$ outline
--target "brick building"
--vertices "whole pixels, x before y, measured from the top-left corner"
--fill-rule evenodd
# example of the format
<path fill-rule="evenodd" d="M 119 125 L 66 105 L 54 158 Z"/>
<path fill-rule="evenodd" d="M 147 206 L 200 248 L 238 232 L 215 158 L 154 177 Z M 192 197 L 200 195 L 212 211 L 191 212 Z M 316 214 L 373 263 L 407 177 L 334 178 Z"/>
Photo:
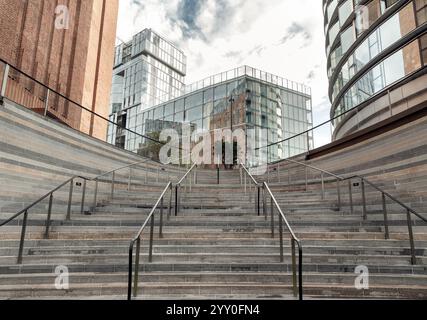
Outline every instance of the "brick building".
<path fill-rule="evenodd" d="M 0 57 L 12 66 L 24 72 L 47 86 L 100 115 L 108 117 L 116 29 L 118 10 L 118 0 L 0 0 Z M 10 72 L 6 97 L 12 97 L 14 101 L 40 112 L 44 109 L 45 102 L 48 101 L 48 115 L 57 119 L 76 129 L 101 139 L 105 139 L 107 123 L 76 106 L 57 95 L 51 93 L 46 100 L 46 89 L 36 85 L 27 78 L 19 74 L 12 68 Z"/>

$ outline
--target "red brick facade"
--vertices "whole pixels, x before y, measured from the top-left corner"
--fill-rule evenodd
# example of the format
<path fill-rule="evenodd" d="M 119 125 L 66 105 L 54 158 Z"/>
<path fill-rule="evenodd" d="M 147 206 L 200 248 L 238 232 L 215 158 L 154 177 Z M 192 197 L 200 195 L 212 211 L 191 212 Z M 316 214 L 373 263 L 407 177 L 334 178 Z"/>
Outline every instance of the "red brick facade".
<path fill-rule="evenodd" d="M 87 108 L 105 117 L 108 115 L 118 9 L 118 0 L 0 0 L 0 57 L 4 60 L 50 87 Z M 52 94 L 49 100 L 49 115 L 59 119 L 77 129 L 105 140 L 107 123 L 92 118 L 90 114 Z M 29 85 L 29 80 L 12 73 L 12 78 L 8 83 L 6 97 L 13 97 L 15 101 L 30 108 L 42 110 L 44 103 L 45 91 L 40 87 Z M 67 6 L 69 14 L 69 22 L 68 29 L 55 29 L 55 20 L 61 17 L 54 12 L 59 5 Z"/>

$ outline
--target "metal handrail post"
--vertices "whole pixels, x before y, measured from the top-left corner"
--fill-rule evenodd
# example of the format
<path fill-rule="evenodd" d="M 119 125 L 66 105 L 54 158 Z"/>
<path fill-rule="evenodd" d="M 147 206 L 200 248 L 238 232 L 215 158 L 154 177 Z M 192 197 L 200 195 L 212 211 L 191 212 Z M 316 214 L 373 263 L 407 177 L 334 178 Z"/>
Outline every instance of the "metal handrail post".
<path fill-rule="evenodd" d="M 260 215 L 260 194 L 261 190 L 259 189 L 261 188 L 258 184 L 257 189 L 257 213 L 259 217 Z"/>
<path fill-rule="evenodd" d="M 303 262 L 303 253 L 301 244 L 298 241 L 299 249 L 299 266 L 298 264 L 299 272 L 299 300 L 302 301 L 303 299 L 303 268 L 302 270 Z"/>
<path fill-rule="evenodd" d="M 178 185 L 176 185 L 175 188 L 175 216 L 179 215 L 178 214 Z"/>
<path fill-rule="evenodd" d="M 164 201 L 164 197 L 161 198 L 160 207 L 160 217 L 159 234 L 159 238 L 163 238 L 163 209 Z"/>
<path fill-rule="evenodd" d="M 172 203 L 173 193 L 173 187 L 172 184 L 170 188 L 171 190 L 169 199 L 168 210 L 167 220 L 170 220 L 171 214 Z"/>
<path fill-rule="evenodd" d="M 263 212 L 266 222 L 268 218 L 267 217 L 266 197 L 265 186 L 263 189 Z"/>
<path fill-rule="evenodd" d="M 365 183 L 363 179 L 361 179 L 361 185 L 362 199 L 363 217 L 364 220 L 367 220 L 367 215 L 366 198 L 365 187 Z"/>
<path fill-rule="evenodd" d="M 17 260 L 17 264 L 21 264 L 22 262 L 22 258 L 24 245 L 26 230 L 28 214 L 28 211 L 25 211 L 23 220 L 22 224 L 20 242 L 18 256 Z"/>
<path fill-rule="evenodd" d="M 128 286 L 127 299 L 129 302 L 132 298 L 132 289 L 133 265 L 133 247 L 134 243 L 133 241 L 129 247 L 129 251 L 128 256 L 129 254 L 128 261 Z"/>
<path fill-rule="evenodd" d="M 337 186 L 337 194 L 338 200 L 337 198 L 338 202 L 338 211 L 341 211 L 341 193 L 340 180 L 338 179 L 336 180 Z"/>
<path fill-rule="evenodd" d="M 352 187 L 352 182 L 350 178 L 348 181 L 349 195 L 349 197 L 350 211 L 352 215 L 354 212 L 353 202 Z"/>
<path fill-rule="evenodd" d="M 73 190 L 74 182 L 73 178 L 70 182 L 69 196 L 68 203 L 67 211 L 66 220 L 70 220 L 71 218 L 71 208 L 72 202 Z"/>
<path fill-rule="evenodd" d="M 111 200 L 115 199 L 114 198 L 115 181 L 115 172 L 112 173 L 111 189 Z"/>
<path fill-rule="evenodd" d="M 47 239 L 49 238 L 49 231 L 51 220 L 52 207 L 53 201 L 53 193 L 51 193 L 49 197 L 48 213 L 47 216 L 46 224 L 45 229 L 45 233 L 44 238 Z"/>
<path fill-rule="evenodd" d="M 307 193 L 308 187 L 308 167 L 305 167 L 305 190 Z"/>
<path fill-rule="evenodd" d="M 283 234 L 283 225 L 282 218 L 279 213 L 279 218 L 278 216 L 279 222 L 279 232 L 280 250 L 280 262 L 284 263 L 284 257 Z"/>
<path fill-rule="evenodd" d="M 93 203 L 93 205 L 94 211 L 97 206 L 97 202 L 98 186 L 98 179 L 96 179 L 95 182 L 94 198 Z"/>
<path fill-rule="evenodd" d="M 321 173 L 321 186 L 322 196 L 322 200 L 326 199 L 325 198 L 325 190 L 324 179 L 324 175 L 322 171 Z"/>
<path fill-rule="evenodd" d="M 85 179 L 84 178 L 83 183 L 82 196 L 81 205 L 81 209 L 80 211 L 82 215 L 84 212 L 85 199 L 86 193 L 86 183 L 87 183 Z"/>
<path fill-rule="evenodd" d="M 128 190 L 129 192 L 131 188 L 132 172 L 132 167 L 129 167 L 129 171 L 128 184 Z"/>
<path fill-rule="evenodd" d="M 151 217 L 150 232 L 149 249 L 149 262 L 152 262 L 153 243 L 154 229 L 154 212 Z"/>
<path fill-rule="evenodd" d="M 417 261 L 416 262 L 416 257 L 414 241 L 413 231 L 411 215 L 409 210 L 407 210 L 407 220 L 409 236 L 410 245 L 411 255 L 411 263 L 412 265 L 416 265 Z"/>
<path fill-rule="evenodd" d="M 273 239 L 275 237 L 275 233 L 274 231 L 275 227 L 274 214 L 274 206 L 273 199 L 271 196 L 271 210 L 270 208 L 271 212 L 271 235 Z"/>
<path fill-rule="evenodd" d="M 134 285 L 133 288 L 133 296 L 136 297 L 138 293 L 139 272 L 140 254 L 140 246 L 141 240 L 138 236 L 136 249 L 135 264 Z"/>
<path fill-rule="evenodd" d="M 385 235 L 385 239 L 389 239 L 389 233 L 388 218 L 387 213 L 386 198 L 384 193 L 382 193 L 382 203 L 383 209 L 384 221 Z"/>
<path fill-rule="evenodd" d="M 296 264 L 296 259 L 295 244 L 295 240 L 293 239 L 291 239 L 291 250 L 292 258 L 292 274 L 293 290 L 294 296 L 297 297 L 298 293 L 297 285 Z"/>

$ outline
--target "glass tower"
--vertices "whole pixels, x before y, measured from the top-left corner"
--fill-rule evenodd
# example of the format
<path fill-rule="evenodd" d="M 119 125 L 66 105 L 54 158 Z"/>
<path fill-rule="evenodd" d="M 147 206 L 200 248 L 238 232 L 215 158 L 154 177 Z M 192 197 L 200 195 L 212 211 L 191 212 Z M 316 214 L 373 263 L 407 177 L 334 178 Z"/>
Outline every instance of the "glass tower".
<path fill-rule="evenodd" d="M 126 128 L 137 128 L 137 120 L 144 110 L 152 106 L 179 96 L 183 89 L 186 72 L 186 57 L 182 51 L 150 29 L 146 29 L 133 36 L 130 42 L 122 44 L 116 47 L 114 64 L 110 110 L 110 120 Z M 108 129 L 107 141 L 119 147 L 131 150 L 142 141 L 116 126 L 110 125 Z"/>
<path fill-rule="evenodd" d="M 328 60 L 329 96 L 332 103 L 331 118 L 337 118 L 334 122 L 335 129 L 333 138 L 337 139 L 369 127 L 394 116 L 401 116 L 403 112 L 427 102 L 426 70 L 427 62 L 427 0 L 371 0 L 367 1 L 357 0 L 323 0 L 323 8 L 326 39 L 326 52 Z"/>
<path fill-rule="evenodd" d="M 156 136 L 164 128 L 175 128 L 179 134 L 183 123 L 189 124 L 192 130 L 200 129 L 211 133 L 213 142 L 214 130 L 219 129 L 243 129 L 247 136 L 246 139 L 254 139 L 256 149 L 255 156 L 260 157 L 260 152 L 264 154 L 264 158 L 271 162 L 306 152 L 313 143 L 312 135 L 303 135 L 269 147 L 263 147 L 260 135 L 261 129 L 266 129 L 267 136 L 263 138 L 269 144 L 284 140 L 312 128 L 312 116 L 311 91 L 308 87 L 256 69 L 248 66 L 243 66 L 210 77 L 185 87 L 181 96 L 152 107 L 138 114 L 137 108 L 128 109 L 128 114 L 137 118 L 128 129 L 149 136 Z M 146 141 L 140 141 L 139 144 L 132 144 L 130 150 L 136 152 L 143 153 Z M 255 136 L 248 136 L 248 129 L 253 129 Z M 257 163 L 246 163 L 251 166 Z"/>

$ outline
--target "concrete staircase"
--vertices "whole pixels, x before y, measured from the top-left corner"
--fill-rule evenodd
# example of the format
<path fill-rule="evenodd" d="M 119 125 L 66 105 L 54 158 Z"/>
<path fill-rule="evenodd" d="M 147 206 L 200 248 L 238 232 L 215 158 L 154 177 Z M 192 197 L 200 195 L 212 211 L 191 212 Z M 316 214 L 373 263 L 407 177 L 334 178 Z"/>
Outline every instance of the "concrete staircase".
<path fill-rule="evenodd" d="M 156 218 L 153 263 L 148 263 L 148 233 L 143 236 L 138 299 L 204 299 L 227 298 L 293 299 L 289 234 L 285 233 L 285 262 L 280 264 L 277 215 L 275 221 L 275 239 L 271 235 L 270 217 L 258 216 L 255 209 L 255 189 L 243 191 L 238 170 L 223 172 L 224 183 L 217 185 L 211 183 L 192 185 L 191 191 L 183 189 L 180 214 L 166 221 L 162 239 L 158 235 L 158 212 Z M 390 239 L 385 241 L 380 212 L 373 193 L 367 193 L 369 216 L 367 221 L 363 221 L 360 204 L 355 201 L 355 211 L 351 215 L 346 205 L 344 192 L 342 211 L 337 210 L 335 188 L 326 188 L 325 200 L 321 200 L 319 183 L 312 181 L 307 191 L 298 183 L 288 186 L 271 184 L 271 188 L 304 248 L 303 273 L 305 298 L 427 298 L 427 227 L 421 224 L 414 226 L 418 261 L 416 266 L 411 266 L 406 223 L 403 213 L 390 204 Z M 128 250 L 129 242 L 146 218 L 162 189 L 160 185 L 135 185 L 129 192 L 123 182 L 118 187 L 113 200 L 102 200 L 91 215 L 72 214 L 72 221 L 65 221 L 59 217 L 54 221 L 49 240 L 43 239 L 43 213 L 35 214 L 30 219 L 22 266 L 15 263 L 20 233 L 19 222 L 3 228 L 0 238 L 0 298 L 43 298 L 91 299 L 96 298 L 125 299 L 127 290 Z M 69 290 L 56 290 L 54 269 L 59 265 L 68 266 L 69 274 Z M 355 268 L 363 264 L 369 268 L 369 289 L 357 290 L 354 285 L 356 277 Z M 207 181 L 217 173 L 206 171 L 199 173 L 199 179 Z"/>
<path fill-rule="evenodd" d="M 128 169 L 117 173 L 115 194 L 111 200 L 111 176 L 105 177 L 99 185 L 96 209 L 92 210 L 94 183 L 88 183 L 85 210 L 91 214 L 80 214 L 82 187 L 74 186 L 71 221 L 65 220 L 68 197 L 68 185 L 54 194 L 52 229 L 47 240 L 43 235 L 48 203 L 44 201 L 30 210 L 22 265 L 16 265 L 22 221 L 17 220 L 0 229 L 0 299 L 58 299 L 126 299 L 129 243 L 140 227 L 168 181 L 177 182 L 187 169 L 160 165 L 152 161 L 132 170 L 132 182 L 128 184 Z M 196 184 L 183 189 L 180 214 L 166 222 L 162 239 L 158 235 L 158 212 L 156 219 L 153 263 L 147 263 L 148 244 L 144 235 L 138 299 L 237 298 L 293 299 L 289 236 L 285 233 L 285 262 L 280 264 L 277 219 L 275 237 L 271 238 L 270 217 L 266 220 L 255 212 L 255 191 L 240 185 L 240 171 L 220 171 L 220 185 L 214 170 L 198 170 Z M 417 265 L 411 265 L 405 211 L 387 200 L 390 224 L 390 240 L 384 239 L 381 196 L 374 189 L 366 188 L 368 219 L 363 221 L 359 186 L 354 186 L 354 212 L 350 213 L 348 192 L 344 184 L 341 189 L 342 207 L 338 210 L 336 186 L 332 180 L 325 179 L 325 198 L 321 198 L 321 185 L 318 172 L 309 171 L 306 185 L 304 168 L 283 163 L 270 166 L 267 175 L 256 177 L 259 182 L 267 181 L 292 227 L 303 244 L 304 298 L 427 298 L 427 268 L 426 264 L 427 226 L 415 218 L 414 225 Z M 0 156 L 0 222 L 5 220 L 73 175 L 94 177 L 107 171 L 139 161 L 140 157 L 81 134 L 6 101 L 0 112 L 0 125 L 2 129 Z M 427 211 L 427 119 L 423 118 L 369 140 L 311 160 L 307 163 L 341 175 L 361 174 L 426 217 Z M 369 289 L 357 290 L 354 285 L 356 279 L 355 268 L 364 264 L 369 270 Z M 55 268 L 60 265 L 68 266 L 70 287 L 66 290 L 57 290 Z"/>

